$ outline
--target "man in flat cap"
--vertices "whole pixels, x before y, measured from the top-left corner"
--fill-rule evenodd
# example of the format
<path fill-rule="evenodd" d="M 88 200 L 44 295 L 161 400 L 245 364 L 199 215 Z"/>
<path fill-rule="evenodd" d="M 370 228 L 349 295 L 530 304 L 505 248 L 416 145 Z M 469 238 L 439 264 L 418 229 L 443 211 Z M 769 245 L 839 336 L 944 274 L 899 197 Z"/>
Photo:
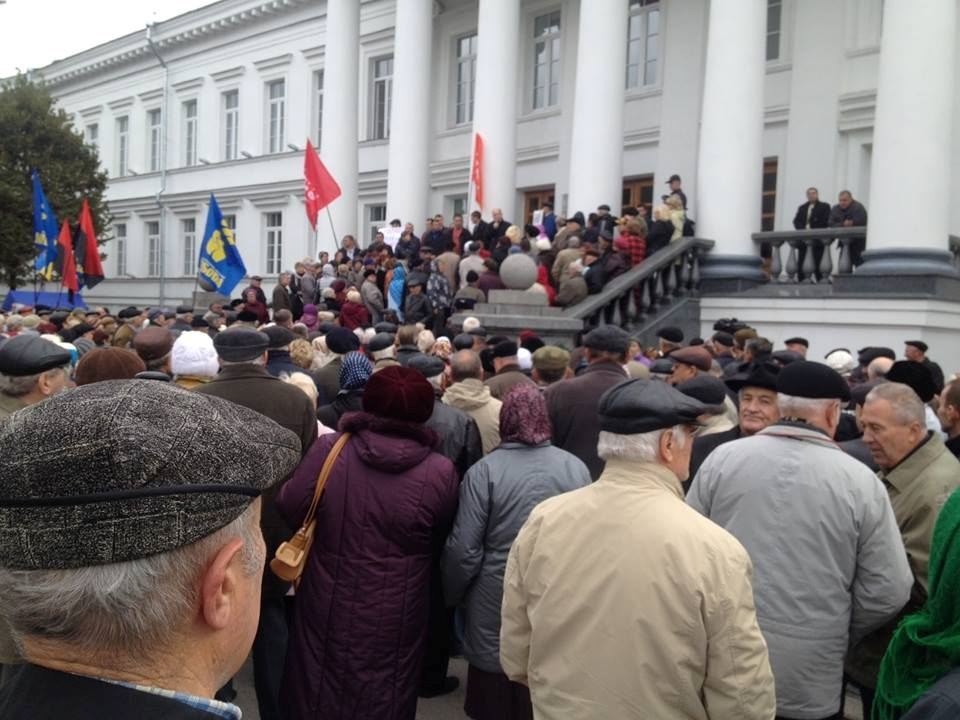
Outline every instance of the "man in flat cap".
<path fill-rule="evenodd" d="M 141 379 L 171 380 L 171 353 L 175 338 L 168 328 L 152 326 L 145 328 L 136 335 L 132 343 L 134 350 L 143 361 L 146 367 L 146 372 L 151 374 Z"/>
<path fill-rule="evenodd" d="M 533 510 L 510 550 L 504 581 L 500 659 L 508 678 L 528 685 L 536 718 L 705 718 L 772 719 L 775 702 L 773 678 L 754 608 L 750 557 L 731 535 L 685 506 L 680 483 L 687 477 L 695 419 L 706 411 L 703 404 L 664 383 L 637 379 L 623 382 L 601 395 L 596 421 L 599 425 L 598 452 L 607 465 L 597 481 L 590 486 L 546 500 Z"/>
<path fill-rule="evenodd" d="M 377 332 L 367 345 L 367 350 L 374 365 L 374 373 L 387 367 L 400 365 L 397 359 L 396 337 L 394 333 L 386 332 Z"/>
<path fill-rule="evenodd" d="M 598 478 L 603 469 L 603 461 L 597 453 L 598 424 L 597 401 L 606 390 L 628 379 L 624 366 L 627 361 L 631 338 L 623 329 L 612 325 L 605 325 L 588 332 L 583 341 L 589 366 L 576 377 L 553 384 L 544 392 L 553 431 L 553 444 L 579 457 L 587 466 L 594 481 Z"/>
<path fill-rule="evenodd" d="M 10 338 L 0 348 L 0 420 L 26 407 L 40 402 L 61 392 L 71 385 L 70 378 L 72 355 L 69 351 L 38 335 L 27 333 Z"/>
<path fill-rule="evenodd" d="M 894 617 L 909 597 L 912 577 L 888 496 L 881 482 L 866 466 L 843 452 L 832 439 L 838 425 L 842 406 L 850 397 L 846 380 L 824 364 L 799 360 L 781 369 L 777 378 L 778 402 L 782 420 L 749 437 L 730 442 L 714 450 L 702 465 L 686 498 L 689 504 L 738 538 L 750 553 L 758 580 L 755 590 L 758 619 L 768 645 L 777 689 L 777 717 L 806 720 L 839 717 L 842 698 L 843 664 L 848 645 Z"/>
<path fill-rule="evenodd" d="M 924 342 L 919 340 L 909 340 L 905 342 L 905 358 L 910 361 L 922 363 L 932 374 L 937 394 L 942 391 L 944 384 L 944 373 L 938 364 L 929 359 L 926 355 L 929 349 L 928 345 Z"/>
<path fill-rule="evenodd" d="M 132 342 L 135 336 L 141 329 L 146 312 L 131 306 L 120 310 L 117 317 L 122 321 L 122 325 L 116 330 L 111 340 L 111 345 L 115 347 L 128 348 L 132 348 Z"/>
<path fill-rule="evenodd" d="M 708 350 L 703 347 L 683 347 L 672 351 L 669 356 L 674 363 L 674 368 L 669 381 L 671 385 L 676 385 L 696 377 L 701 373 L 707 373 L 711 370 L 713 359 Z"/>
<path fill-rule="evenodd" d="M 504 339 L 493 346 L 492 353 L 495 375 L 489 379 L 485 383 L 493 397 L 502 400 L 510 389 L 519 384 L 535 385 L 533 381 L 526 375 L 521 372 L 518 359 L 519 348 L 516 342 Z"/>
<path fill-rule="evenodd" d="M 713 353 L 714 358 L 723 370 L 728 365 L 737 361 L 733 354 L 733 350 L 735 343 L 733 336 L 729 333 L 722 331 L 717 331 L 706 344 L 708 348 Z"/>
<path fill-rule="evenodd" d="M 182 332 L 189 332 L 191 329 L 191 325 L 194 315 L 194 307 L 187 305 L 178 305 L 175 311 L 175 319 L 170 328 L 174 335 L 178 335 Z"/>
<path fill-rule="evenodd" d="M 290 375 L 296 372 L 303 372 L 303 368 L 294 364 L 290 356 L 290 344 L 298 337 L 290 329 L 277 325 L 263 328 L 262 332 L 267 335 L 269 339 L 266 370 L 274 377 L 279 377 L 284 373 Z M 319 398 L 318 402 L 322 404 L 327 401 L 323 398 Z"/>
<path fill-rule="evenodd" d="M 809 348 L 809 341 L 805 338 L 797 336 L 786 339 L 784 342 L 786 349 L 799 354 L 802 358 L 806 359 L 807 352 Z"/>
<path fill-rule="evenodd" d="M 941 509 L 951 493 L 960 486 L 960 463 L 946 447 L 939 434 L 927 428 L 924 402 L 912 388 L 899 382 L 885 382 L 874 387 L 866 397 L 860 419 L 864 431 L 863 439 L 880 469 L 879 476 L 886 488 L 912 571 L 913 587 L 909 602 L 902 612 L 901 616 L 920 610 L 926 598 L 929 585 L 929 561 L 934 528 Z M 847 665 L 847 674 L 862 690 L 861 694 L 867 706 L 871 704 L 881 660 L 898 622 L 898 617 L 875 631 L 852 649 Z M 910 365 L 902 362 L 895 365 Z"/>
<path fill-rule="evenodd" d="M 213 700 L 215 693 L 244 663 L 257 627 L 259 585 L 266 555 L 259 524 L 262 492 L 292 471 L 301 456 L 299 438 L 256 412 L 164 383 L 128 380 L 90 384 L 18 413 L 0 428 L 0 533 L 0 604 L 26 661 L 0 688 L 0 717 L 28 720 L 155 718 L 193 720 L 240 717 L 239 708 Z M 44 453 L 23 438 L 44 438 Z M 69 462 L 50 462 L 57 457 L 69 457 Z"/>
<path fill-rule="evenodd" d="M 681 348 L 684 338 L 684 333 L 679 327 L 667 326 L 657 331 L 659 357 L 667 357 L 675 350 Z"/>
<path fill-rule="evenodd" d="M 533 366 L 531 377 L 538 386 L 544 389 L 557 382 L 573 377 L 573 372 L 570 367 L 571 354 L 566 350 L 556 346 L 547 345 L 536 350 L 532 355 Z"/>
<path fill-rule="evenodd" d="M 313 403 L 303 391 L 270 375 L 266 368 L 269 335 L 243 326 L 220 332 L 213 341 L 222 367 L 217 377 L 193 391 L 222 398 L 256 411 L 296 434 L 300 440 L 303 454 L 307 452 L 317 437 L 318 428 Z M 279 692 L 288 634 L 284 599 L 289 586 L 269 572 L 264 575 L 261 599 L 260 623 L 253 646 L 254 678 L 261 718 L 279 718 Z M 278 486 L 265 496 L 261 523 L 266 541 L 268 557 L 272 558 L 278 546 L 289 538 L 291 532 L 279 516 L 274 502 Z M 238 426 L 232 430 L 245 439 L 249 431 L 246 427 Z"/>

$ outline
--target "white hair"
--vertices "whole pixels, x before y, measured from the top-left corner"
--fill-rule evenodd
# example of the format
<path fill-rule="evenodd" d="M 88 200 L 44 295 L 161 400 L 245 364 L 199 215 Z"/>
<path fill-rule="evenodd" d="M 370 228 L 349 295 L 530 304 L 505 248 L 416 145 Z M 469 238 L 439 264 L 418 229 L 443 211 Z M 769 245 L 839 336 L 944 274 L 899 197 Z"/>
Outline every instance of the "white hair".
<path fill-rule="evenodd" d="M 316 408 L 319 394 L 316 384 L 310 376 L 302 372 L 295 372 L 290 374 L 285 373 L 281 373 L 280 378 L 283 381 L 296 387 L 305 393 L 311 400 Z"/>
<path fill-rule="evenodd" d="M 478 318 L 472 316 L 465 318 L 462 324 L 462 332 L 467 333 L 481 326 L 481 324 Z"/>
<path fill-rule="evenodd" d="M 926 425 L 925 405 L 913 389 L 902 383 L 885 382 L 874 387 L 866 397 L 865 403 L 881 400 L 887 401 L 892 406 L 894 417 L 898 424 L 905 426 L 916 423 L 922 427 Z"/>
<path fill-rule="evenodd" d="M 374 361 L 389 358 L 396 358 L 396 345 L 391 345 L 381 350 L 371 352 L 371 354 Z"/>
<path fill-rule="evenodd" d="M 265 558 L 259 523 L 251 506 L 229 524 L 197 542 L 166 552 L 140 559 L 82 568 L 55 570 L 17 570 L 0 568 L 0 605 L 18 643 L 27 637 L 68 645 L 82 657 L 109 655 L 124 657 L 146 657 L 167 646 L 174 631 L 187 623 L 198 602 L 198 582 L 216 554 L 230 541 L 238 537 L 244 542 L 238 557 L 248 578 L 262 570 Z"/>
<path fill-rule="evenodd" d="M 806 419 L 812 416 L 825 414 L 831 406 L 835 404 L 836 420 L 838 422 L 841 409 L 839 399 L 821 398 L 809 398 L 793 396 L 778 392 L 778 404 L 781 416 L 785 418 L 796 417 Z"/>
<path fill-rule="evenodd" d="M 598 456 L 604 460 L 616 458 L 630 461 L 647 463 L 656 462 L 659 458 L 659 442 L 666 429 L 662 429 L 650 432 L 637 434 L 621 434 L 604 431 L 599 432 L 598 447 Z M 689 436 L 683 425 L 678 425 L 671 428 L 678 448 L 682 449 L 685 445 Z"/>
<path fill-rule="evenodd" d="M 417 340 L 417 347 L 422 353 L 429 354 L 433 347 L 436 341 L 434 333 L 429 330 L 424 330 L 419 333 Z"/>
<path fill-rule="evenodd" d="M 13 376 L 0 374 L 0 394 L 12 397 L 22 397 L 27 395 L 35 389 L 40 378 L 45 376 L 49 379 L 55 378 L 57 374 L 70 373 L 70 365 L 68 364 L 61 367 L 54 368 L 40 373 L 26 376 Z"/>

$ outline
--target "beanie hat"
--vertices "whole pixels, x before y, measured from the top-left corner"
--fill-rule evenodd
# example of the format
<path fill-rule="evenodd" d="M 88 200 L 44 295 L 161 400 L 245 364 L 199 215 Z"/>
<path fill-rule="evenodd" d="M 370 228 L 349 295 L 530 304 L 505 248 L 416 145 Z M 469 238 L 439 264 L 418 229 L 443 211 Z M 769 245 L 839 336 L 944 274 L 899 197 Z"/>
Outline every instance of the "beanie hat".
<path fill-rule="evenodd" d="M 376 416 L 396 420 L 417 423 L 425 423 L 431 416 L 434 409 L 434 389 L 421 373 L 415 370 L 400 366 L 390 366 L 374 374 L 367 383 L 363 396 L 363 410 Z"/>
<path fill-rule="evenodd" d="M 182 333 L 174 343 L 171 353 L 171 369 L 174 375 L 188 375 L 202 377 L 214 377 L 218 374 L 219 368 L 218 355 L 211 337 L 207 333 L 191 331 Z"/>
<path fill-rule="evenodd" d="M 77 387 L 106 380 L 132 379 L 137 373 L 146 371 L 146 366 L 143 360 L 133 351 L 115 347 L 108 347 L 95 349 L 88 352 L 81 358 L 75 370 L 75 380 Z"/>

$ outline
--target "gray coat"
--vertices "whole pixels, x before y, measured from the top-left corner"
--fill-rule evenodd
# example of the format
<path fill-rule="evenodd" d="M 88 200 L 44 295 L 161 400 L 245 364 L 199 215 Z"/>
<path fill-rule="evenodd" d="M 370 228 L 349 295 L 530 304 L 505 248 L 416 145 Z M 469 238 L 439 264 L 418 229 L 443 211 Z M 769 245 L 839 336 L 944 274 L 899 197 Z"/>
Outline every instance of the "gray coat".
<path fill-rule="evenodd" d="M 510 548 L 531 511 L 543 500 L 589 485 L 591 481 L 587 466 L 574 456 L 546 442 L 535 447 L 513 442 L 503 444 L 471 468 L 461 485 L 459 506 L 453 529 L 448 537 L 442 560 L 445 597 L 448 605 L 464 605 L 466 612 L 464 655 L 471 665 L 488 672 L 501 672 L 499 642 L 504 573 Z"/>
<path fill-rule="evenodd" d="M 797 718 L 822 718 L 839 711 L 844 658 L 849 644 L 895 616 L 909 598 L 913 579 L 888 495 L 878 477 L 812 426 L 780 422 L 750 437 L 723 444 L 708 455 L 692 484 L 687 501 L 694 508 L 735 536 L 746 548 L 754 565 L 754 593 L 759 624 L 766 640 L 776 683 L 778 715 Z"/>
<path fill-rule="evenodd" d="M 385 308 L 383 294 L 377 286 L 375 282 L 365 281 L 360 285 L 360 291 L 363 303 L 370 314 L 371 318 L 371 323 L 375 324 L 382 321 Z"/>

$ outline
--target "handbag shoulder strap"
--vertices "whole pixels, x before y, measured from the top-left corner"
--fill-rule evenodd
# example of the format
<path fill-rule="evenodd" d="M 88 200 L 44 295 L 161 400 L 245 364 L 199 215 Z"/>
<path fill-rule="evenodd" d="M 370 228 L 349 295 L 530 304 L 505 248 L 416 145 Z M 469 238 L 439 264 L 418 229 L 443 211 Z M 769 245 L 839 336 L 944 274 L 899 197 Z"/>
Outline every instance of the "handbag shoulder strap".
<path fill-rule="evenodd" d="M 325 459 L 324 463 L 319 474 L 312 501 L 307 513 L 302 523 L 304 527 L 308 526 L 314 519 L 317 507 L 325 486 L 333 467 L 341 452 L 350 437 L 350 433 L 344 432 L 335 443 Z"/>

